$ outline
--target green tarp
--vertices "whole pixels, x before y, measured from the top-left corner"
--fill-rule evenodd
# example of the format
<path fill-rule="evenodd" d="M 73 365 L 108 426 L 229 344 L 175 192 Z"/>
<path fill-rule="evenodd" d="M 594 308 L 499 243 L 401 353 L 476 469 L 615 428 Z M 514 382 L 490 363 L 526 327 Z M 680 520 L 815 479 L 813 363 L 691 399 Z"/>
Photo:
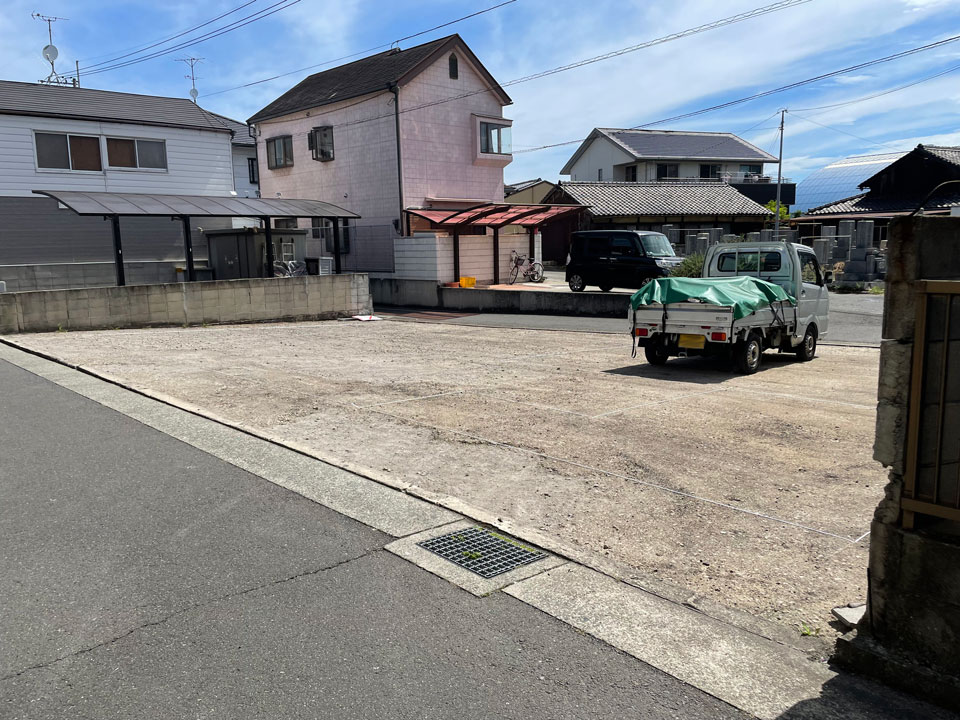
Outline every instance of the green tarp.
<path fill-rule="evenodd" d="M 755 277 L 745 276 L 724 278 L 698 278 L 672 277 L 653 279 L 631 297 L 631 305 L 634 310 L 644 305 L 676 303 L 694 299 L 708 304 L 734 308 L 734 319 L 740 319 L 763 307 L 769 306 L 773 302 L 786 300 L 795 305 L 795 300 L 780 286 Z"/>

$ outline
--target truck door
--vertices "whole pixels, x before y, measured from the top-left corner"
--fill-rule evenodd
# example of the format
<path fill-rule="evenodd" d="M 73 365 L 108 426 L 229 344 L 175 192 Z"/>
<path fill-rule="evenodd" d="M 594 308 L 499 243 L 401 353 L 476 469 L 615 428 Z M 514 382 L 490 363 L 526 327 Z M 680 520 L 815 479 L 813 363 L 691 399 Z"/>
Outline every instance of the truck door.
<path fill-rule="evenodd" d="M 819 334 L 826 334 L 828 321 L 827 314 L 827 294 L 822 272 L 815 256 L 812 252 L 798 251 L 800 278 L 798 304 L 798 335 L 802 335 L 807 327 L 811 322 L 817 325 Z"/>

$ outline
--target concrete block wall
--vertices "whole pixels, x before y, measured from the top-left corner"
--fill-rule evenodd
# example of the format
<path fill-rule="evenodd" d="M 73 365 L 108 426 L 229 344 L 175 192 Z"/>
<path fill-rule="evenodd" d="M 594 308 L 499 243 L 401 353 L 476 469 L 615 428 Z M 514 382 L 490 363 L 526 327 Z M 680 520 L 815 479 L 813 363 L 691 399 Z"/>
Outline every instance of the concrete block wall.
<path fill-rule="evenodd" d="M 960 638 L 960 542 L 960 523 L 917 514 L 914 529 L 904 528 L 901 506 L 909 438 L 907 433 L 909 405 L 919 399 L 910 397 L 919 284 L 921 280 L 960 280 L 960 218 L 917 217 L 895 219 L 889 226 L 888 260 L 881 351 L 874 458 L 889 469 L 889 480 L 871 526 L 868 609 L 855 634 L 838 641 L 837 659 L 844 664 L 960 710 L 960 655 L 955 651 Z M 856 248 L 868 241 L 866 230 L 853 236 Z M 853 229 L 841 227 L 840 234 Z"/>
<path fill-rule="evenodd" d="M 35 332 L 152 326 L 290 320 L 329 319 L 373 312 L 367 274 L 345 274 L 291 278 L 270 278 L 9 293 L 0 294 L 0 333 Z"/>

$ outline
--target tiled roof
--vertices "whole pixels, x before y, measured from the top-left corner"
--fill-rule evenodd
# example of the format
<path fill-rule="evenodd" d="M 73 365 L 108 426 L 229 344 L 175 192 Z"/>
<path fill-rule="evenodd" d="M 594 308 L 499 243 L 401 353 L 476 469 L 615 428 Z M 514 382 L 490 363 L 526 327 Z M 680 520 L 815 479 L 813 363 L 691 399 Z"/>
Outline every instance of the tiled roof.
<path fill-rule="evenodd" d="M 806 214 L 812 216 L 864 213 L 873 214 L 893 214 L 911 212 L 916 209 L 923 197 L 909 198 L 871 198 L 869 193 L 865 193 L 809 210 Z M 945 192 L 939 193 L 923 205 L 926 210 L 941 209 L 948 209 L 954 206 L 960 205 L 960 191 L 952 191 L 945 187 Z"/>
<path fill-rule="evenodd" d="M 219 118 L 188 99 L 132 94 L 92 89 L 5 81 L 0 81 L 0 114 L 9 114 L 89 120 L 96 120 L 171 127 L 194 128 L 226 132 L 230 129 Z"/>
<path fill-rule="evenodd" d="M 623 146 L 637 158 L 666 159 L 707 159 L 738 160 L 760 162 L 776 162 L 776 158 L 733 134 L 717 132 L 695 132 L 660 130 L 643 130 L 599 128 L 600 132 L 611 138 Z"/>
<path fill-rule="evenodd" d="M 764 217 L 774 214 L 725 183 L 717 182 L 702 183 L 684 182 L 627 183 L 623 182 L 563 182 L 558 186 L 577 202 L 590 206 L 589 212 L 595 216 L 644 215 L 734 215 Z"/>
<path fill-rule="evenodd" d="M 370 94 L 387 90 L 390 84 L 401 82 L 407 75 L 414 75 L 437 56 L 449 49 L 456 48 L 467 56 L 500 96 L 505 105 L 511 100 L 480 63 L 459 36 L 455 34 L 403 50 L 393 49 L 380 53 L 309 76 L 251 117 L 248 122 L 253 123 Z"/>
<path fill-rule="evenodd" d="M 245 124 L 219 114 L 208 111 L 208 114 L 214 116 L 235 133 L 231 142 L 235 145 L 254 147 L 257 141 L 249 135 L 249 127 Z"/>
<path fill-rule="evenodd" d="M 505 194 L 513 194 L 529 188 L 541 182 L 543 182 L 541 178 L 532 179 L 510 184 L 504 183 L 504 190 Z"/>
<path fill-rule="evenodd" d="M 960 147 L 931 146 L 927 145 L 922 145 L 923 149 L 940 159 L 955 165 L 960 166 Z"/>

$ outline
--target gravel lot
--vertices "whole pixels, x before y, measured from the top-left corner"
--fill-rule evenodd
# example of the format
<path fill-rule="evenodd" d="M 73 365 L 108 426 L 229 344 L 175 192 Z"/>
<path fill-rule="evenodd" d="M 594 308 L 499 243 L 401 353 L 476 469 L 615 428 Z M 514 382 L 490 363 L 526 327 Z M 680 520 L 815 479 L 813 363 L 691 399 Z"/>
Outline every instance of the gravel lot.
<path fill-rule="evenodd" d="M 817 360 L 805 364 L 767 352 L 763 370 L 752 377 L 734 375 L 715 361 L 679 358 L 658 369 L 630 356 L 628 339 L 609 335 L 394 322 L 340 322 L 18 335 L 25 345 L 121 378 L 133 386 L 178 397 L 221 415 L 432 491 L 447 494 L 556 537 L 596 557 L 692 590 L 706 598 L 797 628 L 801 622 L 829 633 L 830 607 L 866 597 L 867 528 L 885 482 L 885 471 L 871 458 L 879 352 L 867 348 L 821 347 Z"/>

